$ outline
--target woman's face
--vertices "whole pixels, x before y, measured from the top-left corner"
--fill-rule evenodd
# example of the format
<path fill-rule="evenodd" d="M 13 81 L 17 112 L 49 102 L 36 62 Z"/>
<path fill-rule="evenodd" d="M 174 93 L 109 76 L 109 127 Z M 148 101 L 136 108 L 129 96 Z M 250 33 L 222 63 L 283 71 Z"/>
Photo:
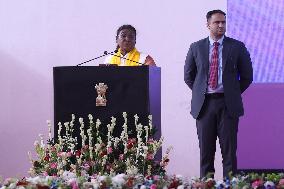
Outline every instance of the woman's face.
<path fill-rule="evenodd" d="M 117 37 L 116 41 L 118 45 L 121 49 L 122 53 L 126 53 L 125 54 L 131 51 L 135 47 L 136 41 L 136 37 L 135 33 L 131 30 L 127 29 L 124 29 L 120 31 L 118 36 Z"/>

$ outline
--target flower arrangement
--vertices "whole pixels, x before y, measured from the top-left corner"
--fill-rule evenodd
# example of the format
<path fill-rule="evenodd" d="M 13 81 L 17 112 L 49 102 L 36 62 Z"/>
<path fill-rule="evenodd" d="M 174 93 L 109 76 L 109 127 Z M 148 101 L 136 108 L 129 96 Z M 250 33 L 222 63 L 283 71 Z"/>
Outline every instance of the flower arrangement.
<path fill-rule="evenodd" d="M 139 123 L 139 117 L 135 115 L 136 138 L 128 137 L 129 129 L 127 125 L 127 113 L 123 113 L 124 122 L 122 131 L 120 137 L 114 137 L 113 132 L 116 125 L 116 118 L 112 117 L 111 123 L 107 125 L 107 133 L 101 131 L 101 123 L 99 119 L 94 123 L 92 114 L 88 114 L 89 122 L 89 126 L 85 125 L 83 118 L 79 118 L 81 145 L 78 145 L 78 138 L 74 136 L 74 128 L 75 116 L 72 115 L 72 121 L 64 123 L 64 127 L 59 121 L 58 140 L 55 142 L 51 135 L 51 122 L 47 121 L 49 130 L 48 137 L 48 144 L 44 143 L 43 135 L 40 135 L 40 140 L 34 143 L 37 156 L 37 160 L 33 160 L 30 152 L 29 155 L 32 166 L 29 172 L 32 176 L 42 175 L 45 176 L 61 176 L 67 171 L 79 176 L 114 175 L 125 173 L 128 175 L 135 175 L 140 174 L 146 176 L 158 175 L 163 176 L 165 173 L 165 168 L 169 161 L 168 156 L 170 149 L 166 152 L 166 154 L 160 162 L 155 161 L 155 156 L 162 145 L 163 137 L 155 141 L 153 137 L 154 131 L 152 123 L 152 115 L 148 116 L 149 126 L 144 126 Z"/>
<path fill-rule="evenodd" d="M 32 155 L 29 151 L 29 156 L 32 167 L 29 171 L 31 177 L 21 179 L 9 178 L 3 181 L 0 180 L 0 189 L 21 189 L 26 188 L 49 189 L 77 189 L 81 188 L 86 189 L 194 189 L 209 189 L 213 188 L 222 189 L 226 188 L 239 189 L 284 189 L 284 173 L 260 174 L 252 173 L 232 176 L 228 179 L 218 181 L 211 178 L 204 178 L 200 179 L 195 177 L 188 179 L 178 175 L 170 176 L 166 174 L 165 169 L 169 161 L 169 154 L 172 148 L 168 148 L 160 162 L 155 161 L 155 156 L 157 152 L 161 147 L 163 139 L 155 140 L 153 138 L 154 130 L 152 124 L 152 116 L 148 116 L 149 122 L 148 126 L 144 126 L 138 123 L 139 117 L 135 115 L 136 138 L 130 137 L 127 125 L 127 114 L 123 113 L 124 122 L 123 126 L 123 130 L 120 137 L 114 137 L 113 132 L 117 120 L 112 116 L 111 123 L 107 125 L 107 133 L 102 132 L 100 119 L 94 123 L 92 115 L 88 115 L 89 121 L 89 126 L 85 126 L 84 120 L 79 117 L 80 129 L 80 140 L 73 136 L 75 116 L 72 115 L 72 121 L 63 124 L 59 123 L 58 140 L 56 141 L 52 138 L 50 121 L 47 122 L 48 126 L 48 140 L 45 144 L 43 135 L 39 135 L 40 139 L 34 143 L 37 156 L 36 160 L 32 160 Z"/>
<path fill-rule="evenodd" d="M 186 179 L 180 175 L 168 176 L 164 176 L 162 177 L 157 175 L 153 176 L 144 176 L 139 174 L 132 176 L 125 174 L 96 176 L 96 177 L 89 178 L 85 176 L 76 176 L 73 172 L 65 171 L 62 176 L 40 176 L 24 178 L 23 180 L 12 178 L 6 179 L 1 185 L 0 181 L 0 189 L 31 188 L 43 189 L 54 188 L 61 188 L 63 189 L 68 188 L 77 189 L 81 188 L 86 189 L 158 189 L 214 189 L 212 188 L 221 189 L 229 188 L 228 189 L 284 189 L 284 173 L 260 174 L 251 173 L 246 175 L 238 175 L 229 179 L 217 181 L 211 178 L 205 178 L 201 179 L 197 178 Z"/>

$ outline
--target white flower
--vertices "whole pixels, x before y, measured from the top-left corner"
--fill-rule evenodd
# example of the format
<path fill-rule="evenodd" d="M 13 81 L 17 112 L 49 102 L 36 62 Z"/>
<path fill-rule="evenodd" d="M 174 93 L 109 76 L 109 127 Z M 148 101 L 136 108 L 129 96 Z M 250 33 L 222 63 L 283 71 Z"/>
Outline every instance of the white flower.
<path fill-rule="evenodd" d="M 144 151 L 148 151 L 148 146 L 144 146 L 142 147 Z"/>
<path fill-rule="evenodd" d="M 118 137 L 115 137 L 114 142 L 114 147 L 117 148 L 117 146 L 120 140 Z"/>
<path fill-rule="evenodd" d="M 93 118 L 92 114 L 88 114 L 88 116 L 89 120 L 93 120 Z"/>
<path fill-rule="evenodd" d="M 35 170 L 32 168 L 31 167 L 28 171 L 28 174 L 31 176 L 35 176 L 36 174 Z"/>
<path fill-rule="evenodd" d="M 98 130 L 101 123 L 101 122 L 98 118 L 96 121 L 96 129 Z"/>
<path fill-rule="evenodd" d="M 234 176 L 231 180 L 232 185 L 236 185 L 239 181 L 239 179 L 235 177 Z"/>
<path fill-rule="evenodd" d="M 68 181 L 72 179 L 76 179 L 76 174 L 72 172 L 68 171 L 64 171 L 62 175 L 62 178 L 67 181 Z"/>
<path fill-rule="evenodd" d="M 48 134 L 50 141 L 52 139 L 51 130 L 51 121 L 49 120 L 47 120 L 48 128 Z"/>
<path fill-rule="evenodd" d="M 71 114 L 71 117 L 72 121 L 75 120 L 75 115 L 73 114 Z"/>
<path fill-rule="evenodd" d="M 59 173 L 57 174 L 62 176 L 64 174 L 64 170 L 62 169 L 61 169 L 57 172 Z M 58 165 L 58 167 L 59 167 L 59 166 Z"/>
<path fill-rule="evenodd" d="M 12 189 L 16 188 L 16 183 L 12 183 L 7 187 Z"/>
<path fill-rule="evenodd" d="M 39 141 L 36 140 L 34 143 L 34 146 L 38 146 L 39 145 Z"/>
<path fill-rule="evenodd" d="M 184 189 L 184 185 L 180 185 L 176 188 L 179 189 Z"/>
<path fill-rule="evenodd" d="M 115 124 L 116 120 L 117 119 L 112 116 L 111 119 L 111 123 L 114 124 Z"/>
<path fill-rule="evenodd" d="M 32 155 L 30 151 L 28 151 L 28 157 L 30 162 L 32 163 L 33 162 Z"/>
<path fill-rule="evenodd" d="M 271 181 L 266 181 L 264 185 L 266 189 L 267 188 L 270 187 L 274 187 L 275 186 L 273 182 Z"/>
<path fill-rule="evenodd" d="M 135 121 L 135 126 L 137 126 L 138 120 L 139 118 L 137 114 L 134 115 Z"/>
<path fill-rule="evenodd" d="M 213 181 L 215 180 L 212 178 L 208 178 L 207 177 L 206 182 Z"/>
<path fill-rule="evenodd" d="M 107 142 L 107 147 L 111 147 L 112 142 L 110 141 Z"/>
<path fill-rule="evenodd" d="M 96 183 L 88 182 L 84 182 L 83 184 L 83 188 L 88 189 L 94 188 L 95 189 L 99 189 L 99 185 L 96 181 Z"/>
<path fill-rule="evenodd" d="M 127 174 L 130 175 L 136 175 L 138 172 L 138 168 L 136 166 L 132 165 L 133 166 L 128 167 L 126 171 Z"/>
<path fill-rule="evenodd" d="M 126 118 L 127 117 L 127 113 L 125 112 L 123 112 L 123 117 Z"/>
<path fill-rule="evenodd" d="M 99 182 L 105 181 L 107 177 L 108 176 L 101 176 L 98 178 Z"/>
<path fill-rule="evenodd" d="M 215 187 L 218 188 L 219 188 L 223 185 L 224 187 L 225 184 L 223 180 L 220 180 L 216 182 Z M 223 187 L 222 186 L 222 188 L 223 188 Z"/>
<path fill-rule="evenodd" d="M 121 187 L 126 182 L 124 178 L 125 176 L 125 174 L 119 174 L 115 176 L 112 178 L 112 181 L 113 187 Z"/>
<path fill-rule="evenodd" d="M 182 175 L 178 174 L 177 173 L 176 177 L 178 180 L 183 181 L 184 179 L 184 177 Z"/>
<path fill-rule="evenodd" d="M 40 144 L 41 148 L 44 148 L 45 147 L 44 142 L 44 138 L 43 137 L 44 135 L 43 134 L 39 134 L 40 140 Z"/>
<path fill-rule="evenodd" d="M 38 176 L 34 177 L 30 177 L 26 178 L 27 181 L 33 184 L 37 184 L 43 182 L 43 178 L 41 178 Z"/>

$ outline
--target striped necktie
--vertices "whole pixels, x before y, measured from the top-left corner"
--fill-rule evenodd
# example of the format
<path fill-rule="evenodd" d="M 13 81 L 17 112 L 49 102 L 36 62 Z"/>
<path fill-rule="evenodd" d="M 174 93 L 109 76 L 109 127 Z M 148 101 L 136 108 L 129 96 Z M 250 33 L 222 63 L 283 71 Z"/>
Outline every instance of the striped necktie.
<path fill-rule="evenodd" d="M 215 89 L 217 88 L 218 80 L 218 46 L 221 45 L 217 42 L 214 42 L 213 45 L 214 45 L 212 54 L 211 59 L 211 61 L 209 73 L 209 79 L 208 83 L 210 88 L 214 90 Z"/>

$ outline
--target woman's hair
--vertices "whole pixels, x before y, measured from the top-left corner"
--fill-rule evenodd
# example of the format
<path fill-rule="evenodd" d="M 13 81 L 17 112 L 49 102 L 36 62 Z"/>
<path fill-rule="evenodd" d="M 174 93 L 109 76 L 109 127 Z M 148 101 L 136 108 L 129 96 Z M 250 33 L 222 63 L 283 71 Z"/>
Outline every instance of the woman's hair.
<path fill-rule="evenodd" d="M 136 36 L 136 29 L 131 25 L 124 25 L 120 26 L 117 30 L 116 39 L 118 39 L 119 33 L 123 30 L 125 29 L 130 30 L 135 34 L 135 38 Z"/>
<path fill-rule="evenodd" d="M 119 35 L 120 32 L 125 29 L 132 31 L 135 35 L 136 38 L 136 29 L 131 25 L 123 25 L 121 26 L 117 29 L 116 40 L 118 39 Z M 119 47 L 117 44 L 116 48 L 115 52 L 116 51 L 120 48 Z"/>

